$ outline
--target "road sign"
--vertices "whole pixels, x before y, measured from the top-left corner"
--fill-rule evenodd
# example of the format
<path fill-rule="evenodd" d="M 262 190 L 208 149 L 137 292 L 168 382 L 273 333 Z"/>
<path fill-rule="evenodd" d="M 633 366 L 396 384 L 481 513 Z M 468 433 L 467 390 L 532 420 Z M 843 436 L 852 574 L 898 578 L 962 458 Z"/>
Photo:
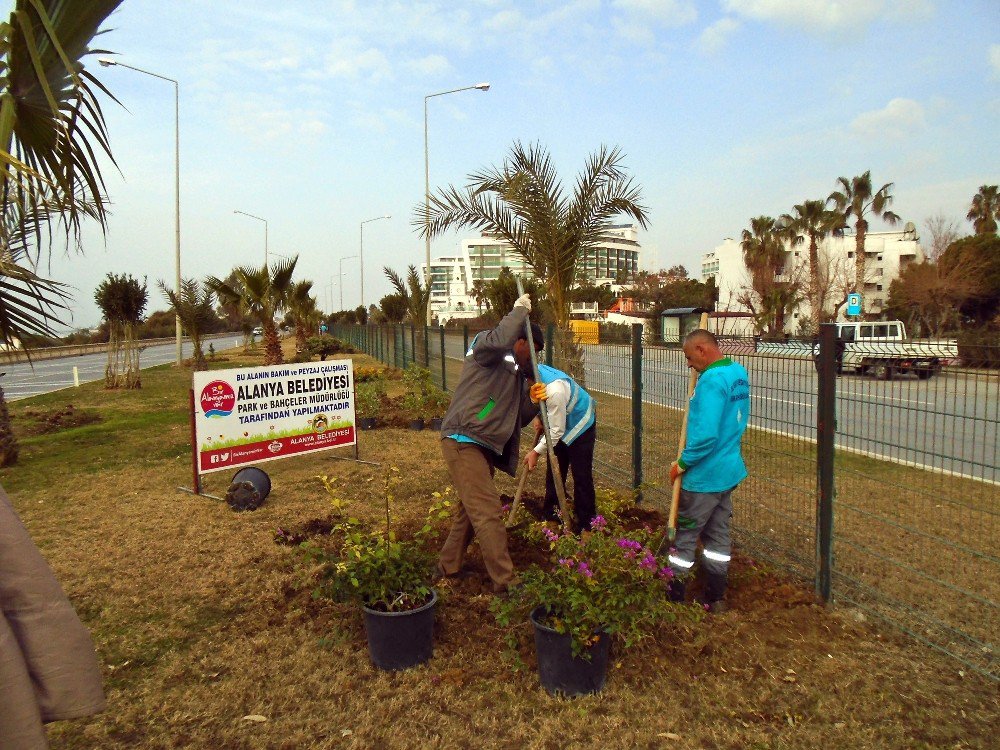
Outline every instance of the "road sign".
<path fill-rule="evenodd" d="M 847 298 L 847 309 L 846 314 L 849 316 L 856 316 L 861 314 L 862 308 L 862 294 L 854 292 L 856 293 L 850 293 Z"/>

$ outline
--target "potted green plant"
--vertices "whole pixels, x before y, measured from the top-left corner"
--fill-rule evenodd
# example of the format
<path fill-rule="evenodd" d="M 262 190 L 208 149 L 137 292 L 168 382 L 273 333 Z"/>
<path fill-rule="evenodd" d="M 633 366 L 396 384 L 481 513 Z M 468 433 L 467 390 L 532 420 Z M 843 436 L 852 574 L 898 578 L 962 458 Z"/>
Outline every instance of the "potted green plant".
<path fill-rule="evenodd" d="M 576 696 L 599 691 L 605 684 L 611 639 L 627 647 L 648 636 L 662 621 L 675 619 L 682 611 L 696 616 L 696 610 L 669 602 L 664 586 L 672 576 L 671 569 L 652 552 L 659 540 L 649 528 L 627 531 L 617 522 L 595 517 L 591 531 L 576 536 L 566 530 L 554 530 L 550 525 L 534 524 L 539 541 L 547 542 L 553 555 L 550 565 L 533 565 L 521 574 L 521 585 L 512 588 L 507 599 L 496 599 L 491 606 L 500 625 L 509 626 L 530 619 L 534 628 L 540 683 L 552 695 Z M 516 632 L 509 630 L 509 640 L 516 642 Z"/>
<path fill-rule="evenodd" d="M 429 429 L 436 431 L 440 431 L 442 427 L 443 418 L 450 403 L 451 398 L 449 394 L 436 386 L 432 386 L 427 395 L 425 406 L 426 411 L 425 415 L 425 419 L 429 420 Z"/>
<path fill-rule="evenodd" d="M 375 428 L 377 420 L 381 412 L 386 392 L 384 379 L 378 378 L 356 384 L 355 403 L 360 430 L 370 430 Z"/>
<path fill-rule="evenodd" d="M 430 377 L 430 371 L 415 364 L 411 364 L 404 372 L 402 377 L 403 383 L 407 390 L 402 399 L 402 406 L 409 416 L 410 420 L 410 429 L 421 431 L 424 427 L 424 417 L 427 412 L 430 394 L 433 387 Z"/>
<path fill-rule="evenodd" d="M 320 477 L 334 507 L 336 520 L 331 530 L 332 549 L 306 548 L 307 555 L 320 564 L 320 583 L 316 594 L 340 601 L 358 602 L 362 608 L 370 656 L 376 667 L 386 670 L 404 669 L 427 661 L 432 656 L 434 612 L 438 597 L 431 585 L 434 579 L 436 556 L 429 543 L 437 536 L 432 522 L 448 515 L 449 502 L 444 494 L 436 493 L 425 524 L 409 539 L 399 539 L 392 529 L 390 511 L 394 488 L 399 481 L 399 469 L 391 466 L 385 477 L 385 528 L 375 531 L 368 530 L 356 519 L 348 517 L 337 495 L 336 481 L 326 476 Z"/>

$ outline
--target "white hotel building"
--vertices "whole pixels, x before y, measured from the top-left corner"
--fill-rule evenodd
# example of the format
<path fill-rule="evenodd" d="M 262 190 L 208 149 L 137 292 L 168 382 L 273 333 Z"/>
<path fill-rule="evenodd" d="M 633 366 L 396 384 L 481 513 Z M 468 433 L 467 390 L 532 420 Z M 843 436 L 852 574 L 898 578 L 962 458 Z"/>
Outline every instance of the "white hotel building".
<path fill-rule="evenodd" d="M 827 313 L 838 312 L 837 319 L 844 319 L 844 309 L 834 311 L 833 306 L 841 302 L 844 289 L 863 292 L 865 311 L 877 315 L 886 307 L 890 283 L 910 264 L 924 262 L 925 256 L 913 225 L 908 223 L 903 231 L 868 232 L 865 239 L 866 277 L 863 290 L 853 290 L 856 238 L 853 230 L 845 231 L 844 236 L 827 238 L 819 244 L 820 261 L 833 293 L 827 295 Z M 740 241 L 727 237 L 718 247 L 702 256 L 701 277 L 703 283 L 713 276 L 719 292 L 718 311 L 747 312 L 737 299 L 751 286 L 750 275 L 744 263 Z M 787 249 L 784 274 L 788 279 L 799 278 L 807 285 L 809 270 L 809 248 L 807 239 L 802 243 Z M 786 313 L 786 333 L 797 333 L 801 322 L 810 320 L 811 306 L 808 299 Z"/>
<path fill-rule="evenodd" d="M 534 276 L 532 269 L 506 242 L 488 233 L 484 233 L 479 237 L 461 240 L 460 253 L 454 256 L 440 257 L 431 263 L 431 310 L 439 320 L 476 316 L 480 313 L 472 293 L 472 286 L 477 280 L 490 281 L 495 280 L 503 267 L 509 268 L 514 274 Z M 613 284 L 617 275 L 622 272 L 632 275 L 639 270 L 640 246 L 637 239 L 637 227 L 632 224 L 614 225 L 609 233 L 614 238 L 587 251 L 578 268 L 596 285 Z M 426 279 L 426 264 L 420 265 Z"/>

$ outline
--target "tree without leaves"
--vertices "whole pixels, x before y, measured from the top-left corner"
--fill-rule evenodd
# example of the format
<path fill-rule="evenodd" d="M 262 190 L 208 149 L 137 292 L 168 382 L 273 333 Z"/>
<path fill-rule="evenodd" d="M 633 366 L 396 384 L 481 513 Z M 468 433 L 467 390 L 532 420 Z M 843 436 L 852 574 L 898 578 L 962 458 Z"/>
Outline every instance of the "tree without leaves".
<path fill-rule="evenodd" d="M 164 281 L 160 280 L 158 286 L 170 304 L 172 312 L 179 318 L 183 329 L 191 339 L 193 347 L 192 365 L 194 370 L 199 371 L 207 369 L 207 364 L 204 355 L 202 345 L 203 338 L 217 320 L 213 307 L 214 293 L 194 279 L 182 279 L 179 294 L 167 286 Z"/>
<path fill-rule="evenodd" d="M 823 316 L 822 302 L 823 292 L 821 287 L 818 248 L 818 242 L 832 234 L 840 234 L 845 226 L 843 217 L 839 212 L 826 209 L 822 200 L 807 200 L 793 207 L 794 214 L 783 214 L 779 221 L 784 230 L 788 231 L 793 235 L 792 245 L 801 244 L 808 238 L 809 254 L 809 297 L 811 309 L 811 325 L 813 334 L 818 332 Z"/>
<path fill-rule="evenodd" d="M 998 225 L 997 221 L 1000 217 L 1000 196 L 997 185 L 981 185 L 977 194 L 973 197 L 971 205 L 966 218 L 973 223 L 976 234 L 996 234 Z"/>
<path fill-rule="evenodd" d="M 603 147 L 590 157 L 584 169 L 578 176 L 571 196 L 567 197 L 546 150 L 539 145 L 525 147 L 519 142 L 513 145 L 507 159 L 500 169 L 491 168 L 469 175 L 469 184 L 463 191 L 451 186 L 431 196 L 429 209 L 418 206 L 412 223 L 421 235 L 436 236 L 451 228 L 462 227 L 495 234 L 509 245 L 531 265 L 537 277 L 544 281 L 557 324 L 564 329 L 568 327 L 570 290 L 576 277 L 576 265 L 584 252 L 614 238 L 609 233 L 614 220 L 623 215 L 629 216 L 645 229 L 648 221 L 647 209 L 641 205 L 641 190 L 622 168 L 623 156 L 619 149 Z"/>
<path fill-rule="evenodd" d="M 866 271 L 865 239 L 869 225 L 866 217 L 869 213 L 891 225 L 895 225 L 899 220 L 899 216 L 890 210 L 893 200 L 891 192 L 894 183 L 887 183 L 874 192 L 869 169 L 864 173 L 849 180 L 845 177 L 838 178 L 839 189 L 830 194 L 828 199 L 842 215 L 845 223 L 853 217 L 855 221 L 855 261 L 854 290 L 863 296 Z"/>
<path fill-rule="evenodd" d="M 274 317 L 286 309 L 292 288 L 292 278 L 298 256 L 288 259 L 281 259 L 270 267 L 264 266 L 259 268 L 246 266 L 235 268 L 231 275 L 233 283 L 227 283 L 215 277 L 208 277 L 205 283 L 224 303 L 237 304 L 262 326 L 265 349 L 264 365 L 283 364 L 283 358 L 280 341 Z"/>
<path fill-rule="evenodd" d="M 925 220 L 925 225 L 931 237 L 930 247 L 927 256 L 930 261 L 937 262 L 948 246 L 959 239 L 959 231 L 957 223 L 939 212 Z"/>
<path fill-rule="evenodd" d="M 94 298 L 109 326 L 108 358 L 105 375 L 105 387 L 109 389 L 121 388 L 130 389 L 141 388 L 139 360 L 139 350 L 137 344 L 137 329 L 142 320 L 148 297 L 145 280 L 141 283 L 130 275 L 108 273 L 106 278 L 97 287 Z"/>

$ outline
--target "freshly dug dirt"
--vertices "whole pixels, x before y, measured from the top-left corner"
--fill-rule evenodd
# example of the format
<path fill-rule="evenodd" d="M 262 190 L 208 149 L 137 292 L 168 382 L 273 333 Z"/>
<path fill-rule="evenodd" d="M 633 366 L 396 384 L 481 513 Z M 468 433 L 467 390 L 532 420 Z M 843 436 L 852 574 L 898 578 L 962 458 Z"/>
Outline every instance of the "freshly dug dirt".
<path fill-rule="evenodd" d="M 36 409 L 27 409 L 15 417 L 15 428 L 20 435 L 29 436 L 47 434 L 63 430 L 103 421 L 99 413 L 77 409 L 71 403 L 63 407 L 48 410 Z"/>

